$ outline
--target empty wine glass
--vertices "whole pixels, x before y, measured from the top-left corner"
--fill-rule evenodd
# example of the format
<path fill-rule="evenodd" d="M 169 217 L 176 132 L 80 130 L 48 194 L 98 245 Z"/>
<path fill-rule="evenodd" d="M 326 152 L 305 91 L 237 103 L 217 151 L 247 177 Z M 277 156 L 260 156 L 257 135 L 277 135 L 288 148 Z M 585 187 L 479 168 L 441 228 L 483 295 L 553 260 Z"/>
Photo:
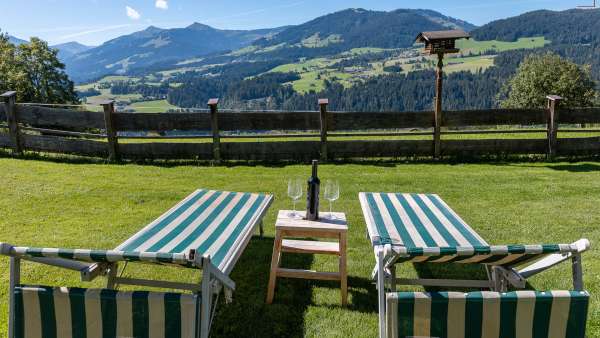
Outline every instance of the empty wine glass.
<path fill-rule="evenodd" d="M 298 215 L 296 211 L 296 202 L 302 197 L 303 193 L 302 184 L 302 180 L 301 180 L 297 178 L 290 178 L 288 181 L 288 190 L 287 192 L 289 197 L 292 199 L 293 203 L 293 212 L 289 215 L 295 218 L 299 216 Z"/>
<path fill-rule="evenodd" d="M 339 184 L 337 180 L 326 180 L 324 186 L 324 196 L 329 202 L 330 219 L 334 219 L 335 218 L 332 212 L 332 206 L 333 202 L 339 199 L 340 191 Z"/>

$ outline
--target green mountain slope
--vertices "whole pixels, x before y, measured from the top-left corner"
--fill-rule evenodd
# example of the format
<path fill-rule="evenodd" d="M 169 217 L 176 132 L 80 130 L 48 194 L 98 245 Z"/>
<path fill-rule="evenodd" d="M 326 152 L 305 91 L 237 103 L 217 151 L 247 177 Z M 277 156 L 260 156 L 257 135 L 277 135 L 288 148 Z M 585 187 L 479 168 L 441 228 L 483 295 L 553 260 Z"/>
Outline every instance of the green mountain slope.
<path fill-rule="evenodd" d="M 575 9 L 559 12 L 555 11 L 543 10 L 526 13 L 522 15 L 492 22 L 474 30 L 471 35 L 478 40 L 492 40 L 515 41 L 519 38 L 533 36 L 543 36 L 554 44 L 587 44 L 600 45 L 600 9 L 587 10 Z"/>
<path fill-rule="evenodd" d="M 163 61 L 184 59 L 229 50 L 241 48 L 250 44 L 257 39 L 276 33 L 280 29 L 268 29 L 244 31 L 232 30 L 219 30 L 199 23 L 195 23 L 185 28 L 163 29 L 150 26 L 145 30 L 111 40 L 98 47 L 76 54 L 65 60 L 68 72 L 72 78 L 78 81 L 99 77 L 108 74 L 126 74 L 130 69 L 144 66 Z"/>
<path fill-rule="evenodd" d="M 259 39 L 255 44 L 263 48 L 282 45 L 311 47 L 313 41 L 313 46 L 322 47 L 332 44 L 338 44 L 343 49 L 366 47 L 393 48 L 408 47 L 412 45 L 417 34 L 422 31 L 456 28 L 471 30 L 474 26 L 461 20 L 451 18 L 434 11 L 422 10 L 401 9 L 389 12 L 377 11 L 371 11 L 363 9 L 348 9 L 320 17 L 300 25 L 289 28 L 270 38 Z M 319 45 L 314 45 L 314 40 L 328 41 Z"/>

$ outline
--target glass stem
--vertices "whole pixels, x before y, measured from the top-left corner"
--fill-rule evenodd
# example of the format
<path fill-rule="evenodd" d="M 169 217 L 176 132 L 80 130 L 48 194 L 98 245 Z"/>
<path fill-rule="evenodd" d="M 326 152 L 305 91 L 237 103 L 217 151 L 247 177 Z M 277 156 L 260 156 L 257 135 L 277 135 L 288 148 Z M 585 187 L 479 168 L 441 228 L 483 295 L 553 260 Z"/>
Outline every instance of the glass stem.
<path fill-rule="evenodd" d="M 296 212 L 296 199 L 294 199 L 293 202 L 293 213 L 295 216 Z"/>
<path fill-rule="evenodd" d="M 329 207 L 330 211 L 330 217 L 332 217 L 331 213 L 332 215 L 332 203 L 333 203 L 330 199 L 329 203 L 330 209 Z"/>

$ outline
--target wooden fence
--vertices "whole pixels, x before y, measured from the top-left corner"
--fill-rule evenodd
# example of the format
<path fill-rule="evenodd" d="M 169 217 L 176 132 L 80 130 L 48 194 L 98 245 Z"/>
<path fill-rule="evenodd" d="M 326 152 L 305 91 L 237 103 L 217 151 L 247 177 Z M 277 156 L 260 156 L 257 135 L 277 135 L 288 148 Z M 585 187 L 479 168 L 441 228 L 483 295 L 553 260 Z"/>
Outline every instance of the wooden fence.
<path fill-rule="evenodd" d="M 432 157 L 438 152 L 441 157 L 458 156 L 529 154 L 546 154 L 550 160 L 557 156 L 593 155 L 600 154 L 600 137 L 557 138 L 559 124 L 587 124 L 600 123 L 600 108 L 559 109 L 560 97 L 548 96 L 548 109 L 498 109 L 443 112 L 441 117 L 436 119 L 433 112 L 331 112 L 327 110 L 328 100 L 319 100 L 319 111 L 291 112 L 248 112 L 218 111 L 218 99 L 209 100 L 207 111 L 191 113 L 116 113 L 113 102 L 103 102 L 103 113 L 16 103 L 14 91 L 0 96 L 4 104 L 0 104 L 0 121 L 7 121 L 0 125 L 0 147 L 9 148 L 18 155 L 23 151 L 50 152 L 109 158 L 110 160 L 133 159 L 259 160 L 263 161 L 320 159 L 324 160 L 354 158 Z M 493 133 L 512 134 L 536 132 L 546 132 L 547 138 L 446 139 L 435 137 L 434 130 L 439 130 L 440 136 L 451 134 L 489 134 Z M 206 138 L 205 142 L 190 141 L 164 142 L 170 137 L 132 137 L 130 132 L 151 132 L 194 131 L 196 135 L 176 137 L 181 139 Z M 472 130 L 478 128 L 500 125 L 520 126 L 509 130 Z M 255 138 L 254 142 L 233 142 L 231 138 Z M 427 139 L 404 139 L 398 136 L 416 136 Z M 389 130 L 405 130 L 416 129 L 410 132 L 389 132 Z M 266 137 L 283 140 L 256 141 Z M 128 138 L 149 138 L 137 142 Z M 563 131 L 578 132 L 573 129 Z"/>

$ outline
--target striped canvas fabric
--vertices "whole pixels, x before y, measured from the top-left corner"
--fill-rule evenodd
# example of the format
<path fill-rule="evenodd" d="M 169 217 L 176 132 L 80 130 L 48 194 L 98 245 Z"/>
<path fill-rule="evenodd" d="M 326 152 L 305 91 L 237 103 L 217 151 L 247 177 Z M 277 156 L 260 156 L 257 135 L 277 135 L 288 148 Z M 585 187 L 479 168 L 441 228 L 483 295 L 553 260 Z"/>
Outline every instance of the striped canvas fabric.
<path fill-rule="evenodd" d="M 432 194 L 368 193 L 360 193 L 359 197 L 371 241 L 373 246 L 389 246 L 393 252 L 387 252 L 387 256 L 393 256 L 387 261 L 388 265 L 399 262 L 466 263 L 515 266 L 553 253 L 577 252 L 577 246 L 573 244 L 541 245 L 513 245 L 491 246 L 449 207 L 438 195 Z"/>
<path fill-rule="evenodd" d="M 239 250 L 243 250 L 244 242 L 252 233 L 272 201 L 272 195 L 215 191 L 211 190 L 197 190 L 164 214 L 115 249 L 116 251 L 175 253 L 186 254 L 192 249 L 196 250 L 198 255 L 210 255 L 213 264 L 225 273 L 229 273 Z"/>
<path fill-rule="evenodd" d="M 539 292 L 535 291 L 518 291 L 505 293 L 489 292 L 475 292 L 469 293 L 447 292 L 431 293 L 413 292 L 387 293 L 386 337 L 391 338 L 428 337 L 445 338 L 585 338 L 585 332 L 589 300 L 588 292 L 562 291 Z"/>
<path fill-rule="evenodd" d="M 10 338 L 159 338 L 198 338 L 200 306 L 200 295 L 188 295 L 169 293 L 145 292 L 127 292 L 103 289 L 54 288 L 42 286 L 21 286 L 15 288 L 15 336 Z"/>
<path fill-rule="evenodd" d="M 447 205 L 438 195 L 430 194 L 369 193 L 360 193 L 359 197 L 367 223 L 370 237 L 374 245 L 384 245 L 388 244 L 409 247 L 443 247 L 488 246 L 487 242 L 482 238 Z"/>
<path fill-rule="evenodd" d="M 75 260 L 85 262 L 117 262 L 122 261 L 143 262 L 163 264 L 170 264 L 188 266 L 192 267 L 192 263 L 187 254 L 181 253 L 136 252 L 131 252 L 103 250 L 75 249 L 44 248 L 22 247 L 10 247 L 9 251 L 5 254 L 16 256 L 41 257 L 50 258 L 58 258 L 70 260 Z"/>

